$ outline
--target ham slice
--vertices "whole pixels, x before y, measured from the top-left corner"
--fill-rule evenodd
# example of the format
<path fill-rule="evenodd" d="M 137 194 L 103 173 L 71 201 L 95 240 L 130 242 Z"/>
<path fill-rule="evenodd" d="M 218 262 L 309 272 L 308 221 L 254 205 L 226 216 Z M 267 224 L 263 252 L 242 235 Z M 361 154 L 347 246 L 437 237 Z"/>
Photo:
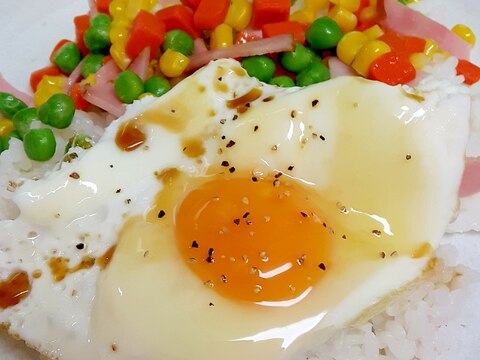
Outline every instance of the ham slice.
<path fill-rule="evenodd" d="M 213 60 L 224 58 L 235 58 L 281 52 L 282 51 L 293 51 L 294 47 L 293 38 L 292 34 L 285 34 L 249 42 L 247 43 L 235 45 L 227 48 L 219 48 L 205 52 L 201 52 L 191 55 L 190 59 L 190 63 L 187 71 L 195 70 Z"/>
<path fill-rule="evenodd" d="M 125 111 L 125 105 L 116 96 L 114 88 L 113 83 L 109 82 L 105 82 L 103 83 L 97 84 L 94 86 L 86 86 L 83 95 L 82 93 L 83 98 L 92 104 L 106 111 L 116 117 L 122 116 Z"/>
<path fill-rule="evenodd" d="M 463 59 L 469 59 L 471 48 L 469 44 L 447 28 L 422 14 L 402 4 L 397 0 L 378 0 L 379 11 L 379 15 L 382 20 L 383 24 L 386 28 L 405 36 L 415 36 L 423 38 L 430 38 L 436 41 L 440 48 L 449 52 L 454 56 Z"/>
<path fill-rule="evenodd" d="M 342 76 L 357 76 L 357 74 L 352 68 L 341 61 L 336 57 L 333 56 L 328 58 L 328 65 L 331 77 L 332 78 L 334 78 Z"/>
<path fill-rule="evenodd" d="M 78 82 L 81 78 L 81 66 L 83 61 L 81 61 L 68 77 L 65 85 L 64 86 L 64 91 L 66 94 L 70 94 L 71 89 L 74 84 Z"/>
<path fill-rule="evenodd" d="M 135 59 L 130 65 L 128 69 L 134 72 L 135 73 L 144 81 L 146 80 L 147 76 L 148 69 L 150 57 L 150 47 L 146 47 L 141 51 Z"/>
<path fill-rule="evenodd" d="M 33 101 L 33 97 L 30 95 L 25 93 L 18 90 L 14 87 L 0 74 L 0 92 L 5 92 L 9 93 L 13 95 L 24 102 L 30 107 L 34 107 Z"/>
<path fill-rule="evenodd" d="M 464 197 L 472 195 L 476 193 L 480 192 L 480 157 L 476 157 L 472 158 L 467 158 L 466 160 L 464 172 L 461 184 L 459 191 L 459 196 Z"/>

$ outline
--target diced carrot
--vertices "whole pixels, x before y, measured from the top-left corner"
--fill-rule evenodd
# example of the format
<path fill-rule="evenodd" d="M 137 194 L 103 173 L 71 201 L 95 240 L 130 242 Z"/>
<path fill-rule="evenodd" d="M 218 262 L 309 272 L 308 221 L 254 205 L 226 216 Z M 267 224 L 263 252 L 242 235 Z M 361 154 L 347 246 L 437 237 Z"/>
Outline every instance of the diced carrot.
<path fill-rule="evenodd" d="M 252 26 L 255 28 L 261 28 L 264 24 L 277 22 L 288 21 L 290 12 L 291 0 L 253 0 L 252 21 Z"/>
<path fill-rule="evenodd" d="M 111 60 L 112 60 L 112 56 L 110 55 L 108 55 L 104 57 L 102 61 L 103 66 L 104 65 Z"/>
<path fill-rule="evenodd" d="M 80 85 L 79 83 L 75 83 L 72 87 L 70 93 L 70 97 L 74 100 L 75 106 L 75 108 L 79 110 L 83 110 L 87 108 L 90 104 L 88 101 L 83 98 Z"/>
<path fill-rule="evenodd" d="M 359 22 L 355 30 L 359 31 L 363 31 L 375 25 L 379 25 L 381 28 L 381 24 L 379 24 L 377 20 L 365 20 L 367 21 Z"/>
<path fill-rule="evenodd" d="M 465 83 L 469 85 L 471 85 L 479 81 L 480 81 L 480 67 L 466 60 L 462 59 L 460 59 L 457 65 L 456 69 L 457 75 L 463 75 L 465 79 Z"/>
<path fill-rule="evenodd" d="M 392 51 L 405 53 L 408 56 L 414 53 L 419 52 L 423 52 L 425 45 L 426 41 L 424 39 L 412 36 L 402 36 L 394 32 L 387 32 L 378 38 L 387 44 L 388 44 Z"/>
<path fill-rule="evenodd" d="M 49 58 L 52 63 L 53 63 L 53 58 L 55 54 L 63 45 L 67 43 L 72 42 L 71 40 L 66 39 L 62 39 L 56 44 L 51 53 Z"/>
<path fill-rule="evenodd" d="M 90 24 L 90 19 L 89 15 L 82 15 L 74 17 L 74 21 L 76 38 L 76 42 L 81 51 L 83 56 L 85 56 L 89 51 L 89 49 L 85 46 L 84 39 L 84 35 Z"/>
<path fill-rule="evenodd" d="M 262 33 L 264 38 L 284 34 L 292 34 L 295 41 L 303 44 L 305 41 L 305 31 L 303 26 L 299 22 L 293 21 L 285 21 L 283 22 L 279 22 L 266 24 L 262 26 Z"/>
<path fill-rule="evenodd" d="M 96 0 L 96 6 L 99 13 L 109 14 L 109 6 L 112 0 Z"/>
<path fill-rule="evenodd" d="M 186 6 L 194 10 L 197 9 L 198 6 L 201 0 L 181 0 L 181 3 Z"/>
<path fill-rule="evenodd" d="M 373 61 L 369 68 L 368 79 L 377 80 L 385 83 L 391 85 L 405 84 L 415 79 L 416 75 L 416 71 L 412 64 L 409 61 L 408 56 L 402 53 L 392 51 L 382 55 Z"/>
<path fill-rule="evenodd" d="M 162 9 L 156 12 L 157 18 L 163 22 L 166 26 L 166 31 L 178 29 L 184 31 L 189 34 L 192 38 L 196 39 L 200 36 L 199 32 L 195 27 L 193 19 L 193 11 L 188 7 L 184 5 L 174 5 Z"/>
<path fill-rule="evenodd" d="M 161 21 L 153 14 L 142 9 L 136 16 L 132 23 L 125 49 L 127 55 L 133 60 L 146 46 L 150 47 L 150 53 L 152 58 L 153 58 L 163 41 L 165 36 L 166 28 L 165 24 Z"/>
<path fill-rule="evenodd" d="M 234 44 L 242 44 L 261 39 L 262 38 L 262 34 L 258 30 L 244 29 L 237 33 L 237 34 L 234 40 Z"/>
<path fill-rule="evenodd" d="M 194 23 L 197 29 L 202 30 L 212 30 L 218 25 L 222 24 L 227 14 L 230 3 L 230 0 L 201 0 L 194 14 Z"/>
<path fill-rule="evenodd" d="M 49 65 L 49 66 L 39 69 L 31 73 L 30 78 L 30 85 L 33 91 L 35 92 L 39 83 L 45 75 L 54 76 L 60 75 L 61 73 L 60 69 L 57 66 L 53 65 Z"/>

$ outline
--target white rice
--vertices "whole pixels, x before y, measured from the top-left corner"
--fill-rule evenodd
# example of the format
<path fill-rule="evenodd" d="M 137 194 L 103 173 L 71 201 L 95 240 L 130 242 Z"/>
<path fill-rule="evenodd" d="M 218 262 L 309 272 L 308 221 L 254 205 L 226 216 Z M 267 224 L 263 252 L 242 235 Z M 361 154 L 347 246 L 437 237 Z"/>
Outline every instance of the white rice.
<path fill-rule="evenodd" d="M 390 302 L 383 311 L 364 323 L 346 328 L 338 332 L 326 342 L 319 345 L 308 355 L 308 359 L 332 360 L 419 359 L 474 359 L 478 356 L 472 351 L 474 344 L 480 340 L 480 312 L 475 306 L 475 299 L 480 297 L 479 274 L 474 270 L 458 262 L 458 251 L 451 237 L 446 237 L 435 253 L 437 259 L 433 267 L 425 273 L 424 278 L 404 291 Z M 74 133 L 81 133 L 90 135 L 95 143 L 102 134 L 104 130 L 94 122 L 87 113 L 77 112 L 74 122 L 69 129 L 56 132 L 58 147 L 54 159 L 45 163 L 39 163 L 29 160 L 24 153 L 22 143 L 15 139 L 11 140 L 9 150 L 2 153 L 0 157 L 0 220 L 12 219 L 18 216 L 18 210 L 11 200 L 12 194 L 16 186 L 21 186 L 22 178 L 40 177 L 44 174 L 55 169 L 62 158 L 65 144 Z M 424 70 L 428 75 L 416 88 L 429 91 L 440 88 L 447 92 L 470 92 L 468 88 L 461 85 L 463 78 L 455 76 L 456 59 L 452 58 Z M 0 337 L 0 346 L 8 346 L 11 359 L 28 359 L 39 358 L 36 354 L 24 350 Z M 474 101 L 480 101 L 480 90 L 473 88 Z M 462 229 L 472 229 L 467 222 Z M 305 359 L 305 353 L 298 358 Z M 76 148 L 72 151 L 84 151 Z"/>

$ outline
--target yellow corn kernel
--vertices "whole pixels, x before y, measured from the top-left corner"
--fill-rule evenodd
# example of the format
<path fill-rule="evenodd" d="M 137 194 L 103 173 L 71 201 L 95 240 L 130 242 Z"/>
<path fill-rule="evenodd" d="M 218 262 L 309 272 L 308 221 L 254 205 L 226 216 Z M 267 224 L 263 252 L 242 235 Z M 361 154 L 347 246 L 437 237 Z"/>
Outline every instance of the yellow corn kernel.
<path fill-rule="evenodd" d="M 82 84 L 86 84 L 94 86 L 96 83 L 96 77 L 95 73 L 90 73 L 83 81 L 82 79 Z"/>
<path fill-rule="evenodd" d="M 109 33 L 110 39 L 113 44 L 123 38 L 127 38 L 128 36 L 128 29 L 127 27 L 119 26 L 112 26 Z"/>
<path fill-rule="evenodd" d="M 373 26 L 363 31 L 363 32 L 367 37 L 369 40 L 373 40 L 378 38 L 384 34 L 384 32 L 379 25 L 378 26 L 377 24 Z"/>
<path fill-rule="evenodd" d="M 112 0 L 112 1 L 109 5 L 109 11 L 110 15 L 114 18 L 120 14 L 122 14 L 124 11 L 127 5 L 127 0 Z"/>
<path fill-rule="evenodd" d="M 33 100 L 36 107 L 38 107 L 45 103 L 52 95 L 59 93 L 64 93 L 63 88 L 66 81 L 66 77 L 62 75 L 56 76 L 49 76 L 45 75 L 39 83 L 33 97 Z"/>
<path fill-rule="evenodd" d="M 155 75 L 155 70 L 158 66 L 158 60 L 154 59 L 150 61 L 147 69 L 147 73 L 146 77 L 147 79 Z"/>
<path fill-rule="evenodd" d="M 224 22 L 231 27 L 237 31 L 240 31 L 246 28 L 250 22 L 252 14 L 252 7 L 251 3 L 247 0 L 232 0 L 229 8 Z"/>
<path fill-rule="evenodd" d="M 161 56 L 159 62 L 159 66 L 161 71 L 165 76 L 170 77 L 176 77 L 182 74 L 189 64 L 189 58 L 181 53 L 170 49 L 167 49 Z"/>
<path fill-rule="evenodd" d="M 306 24 L 310 24 L 311 23 L 316 19 L 316 15 L 314 11 L 307 8 L 305 9 L 299 10 L 291 14 L 289 18 L 290 21 L 296 21 L 300 23 Z"/>
<path fill-rule="evenodd" d="M 426 42 L 424 50 L 424 54 L 428 56 L 432 56 L 433 54 L 434 53 L 439 50 L 438 44 L 432 39 L 429 38 L 425 38 Z"/>
<path fill-rule="evenodd" d="M 352 62 L 352 66 L 360 75 L 365 76 L 367 75 L 371 63 L 376 59 L 382 55 L 391 51 L 390 47 L 384 42 L 379 40 L 370 40 L 360 49 L 355 57 L 354 61 Z"/>
<path fill-rule="evenodd" d="M 125 49 L 125 45 L 120 43 L 113 43 L 110 49 L 110 53 L 113 59 L 117 65 L 120 69 L 125 70 L 128 66 L 130 64 L 131 60 L 126 54 Z"/>
<path fill-rule="evenodd" d="M 360 0 L 330 0 L 330 3 L 340 6 L 350 11 L 350 12 L 354 12 L 358 10 L 360 6 Z"/>
<path fill-rule="evenodd" d="M 151 7 L 150 2 L 150 0 L 133 0 L 135 1 L 130 1 L 128 2 L 125 14 L 126 16 L 129 20 L 133 20 L 140 10 L 143 10 L 150 11 Z"/>
<path fill-rule="evenodd" d="M 224 48 L 227 47 L 232 46 L 233 42 L 233 32 L 232 27 L 226 24 L 219 24 L 212 32 L 210 38 L 210 49 Z"/>
<path fill-rule="evenodd" d="M 323 9 L 327 8 L 329 1 L 327 0 L 304 0 L 305 8 L 310 10 L 314 12 L 317 12 Z"/>
<path fill-rule="evenodd" d="M 4 136 L 8 134 L 15 129 L 15 128 L 12 121 L 9 119 L 0 119 L 0 136 Z"/>
<path fill-rule="evenodd" d="M 370 6 L 365 7 L 360 13 L 359 20 L 363 22 L 372 20 L 376 19 L 377 15 L 377 11 L 375 6 L 370 5 Z"/>
<path fill-rule="evenodd" d="M 363 32 L 356 31 L 352 31 L 344 35 L 339 42 L 336 49 L 337 55 L 340 60 L 344 63 L 350 65 L 353 61 L 356 55 L 361 48 L 366 44 L 369 39 Z"/>
<path fill-rule="evenodd" d="M 328 13 L 328 17 L 329 17 L 337 23 L 344 33 L 354 30 L 357 25 L 357 17 L 350 11 L 342 7 L 338 6 L 334 6 Z"/>
<path fill-rule="evenodd" d="M 416 70 L 420 70 L 424 68 L 430 61 L 429 57 L 423 53 L 414 53 L 410 55 L 409 60 Z"/>
<path fill-rule="evenodd" d="M 471 29 L 467 26 L 462 24 L 456 24 L 452 29 L 453 32 L 461 38 L 467 42 L 472 45 L 475 45 L 476 39 L 475 35 Z"/>

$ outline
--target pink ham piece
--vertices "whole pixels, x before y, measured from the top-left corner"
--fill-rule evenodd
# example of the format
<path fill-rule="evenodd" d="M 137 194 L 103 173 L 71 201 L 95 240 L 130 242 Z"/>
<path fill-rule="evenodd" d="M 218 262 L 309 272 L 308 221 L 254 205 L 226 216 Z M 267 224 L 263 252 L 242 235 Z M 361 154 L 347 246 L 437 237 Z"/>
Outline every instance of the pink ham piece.
<path fill-rule="evenodd" d="M 205 40 L 199 37 L 200 38 L 195 39 L 194 42 L 193 54 L 197 55 L 203 53 L 208 52 L 208 49 L 205 43 Z"/>
<path fill-rule="evenodd" d="M 292 34 L 285 34 L 249 42 L 247 43 L 235 45 L 227 48 L 220 48 L 196 54 L 192 54 L 190 57 L 190 63 L 187 71 L 195 70 L 213 60 L 216 60 L 222 58 L 236 58 L 273 53 L 284 51 L 293 51 L 294 47 L 293 38 Z"/>
<path fill-rule="evenodd" d="M 341 61 L 336 57 L 333 56 L 328 58 L 328 65 L 331 77 L 332 78 L 334 78 L 342 76 L 357 76 L 357 74 L 352 68 Z"/>
<path fill-rule="evenodd" d="M 13 95 L 24 102 L 30 107 L 34 107 L 33 101 L 33 97 L 25 93 L 20 91 L 15 88 L 0 74 L 0 92 L 4 92 L 9 93 Z"/>
<path fill-rule="evenodd" d="M 65 85 L 64 86 L 64 91 L 66 94 L 70 94 L 71 89 L 74 84 L 78 82 L 81 78 L 81 66 L 83 61 L 81 61 L 68 77 Z"/>
<path fill-rule="evenodd" d="M 430 38 L 436 41 L 440 48 L 449 52 L 454 56 L 463 59 L 469 59 L 471 47 L 468 43 L 444 26 L 416 11 L 402 4 L 397 0 L 378 0 L 379 12 L 382 15 L 384 9 L 384 16 L 383 23 L 387 29 L 391 30 L 405 36 L 415 36 L 423 38 Z"/>
<path fill-rule="evenodd" d="M 113 60 L 110 60 L 105 64 L 97 71 L 95 75 L 96 83 L 97 85 L 100 84 L 107 82 L 113 82 L 120 72 L 121 72 L 119 68 Z"/>
<path fill-rule="evenodd" d="M 97 84 L 94 86 L 86 86 L 83 95 L 82 93 L 83 98 L 92 104 L 106 111 L 116 117 L 122 116 L 125 111 L 126 106 L 116 96 L 113 83 L 105 82 L 106 83 Z"/>
<path fill-rule="evenodd" d="M 459 191 L 459 196 L 464 197 L 472 195 L 480 192 L 480 157 L 475 157 L 471 158 L 467 158 L 466 160 L 464 172 Z"/>
<path fill-rule="evenodd" d="M 128 69 L 134 72 L 135 73 L 144 81 L 146 80 L 147 76 L 148 69 L 150 57 L 150 47 L 146 47 L 141 51 L 135 59 L 130 65 Z"/>

